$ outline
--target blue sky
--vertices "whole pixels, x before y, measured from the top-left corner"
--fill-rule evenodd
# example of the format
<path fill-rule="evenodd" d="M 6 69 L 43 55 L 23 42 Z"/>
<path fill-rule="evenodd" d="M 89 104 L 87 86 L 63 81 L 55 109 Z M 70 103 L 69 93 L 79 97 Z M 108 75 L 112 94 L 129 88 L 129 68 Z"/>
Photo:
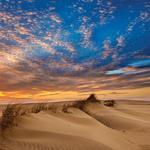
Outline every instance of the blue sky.
<path fill-rule="evenodd" d="M 5 92 L 18 91 L 29 91 L 32 93 L 37 93 L 33 89 L 53 91 L 68 91 L 71 87 L 73 92 L 79 92 L 95 91 L 111 89 L 110 90 L 123 88 L 124 89 L 133 89 L 149 87 L 150 63 L 150 4 L 149 0 L 133 0 L 135 1 L 121 0 L 65 0 L 61 1 L 57 0 L 19 0 L 15 1 L 11 0 L 1 0 L 0 3 L 0 80 L 1 84 L 0 87 L 0 91 Z M 100 79 L 112 79 L 115 75 L 119 81 L 125 80 L 126 84 L 115 84 L 101 83 Z M 87 89 L 79 87 L 83 84 L 87 85 Z M 128 79 L 129 74 L 132 81 L 129 84 Z M 90 81 L 96 83 L 92 88 Z M 145 82 L 138 82 L 142 77 Z M 24 79 L 19 79 L 21 74 Z M 74 89 L 70 84 L 74 85 Z M 65 86 L 69 88 L 62 88 Z"/>

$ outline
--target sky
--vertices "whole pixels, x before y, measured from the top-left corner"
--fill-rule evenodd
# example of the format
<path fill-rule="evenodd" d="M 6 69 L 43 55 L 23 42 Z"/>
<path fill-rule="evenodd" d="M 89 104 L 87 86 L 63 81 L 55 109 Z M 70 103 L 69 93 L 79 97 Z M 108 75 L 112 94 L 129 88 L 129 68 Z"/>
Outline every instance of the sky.
<path fill-rule="evenodd" d="M 11 102 L 51 101 L 83 99 L 87 97 L 90 93 L 95 93 L 99 99 L 133 99 L 150 100 L 150 0 L 0 0 L 0 103 Z"/>

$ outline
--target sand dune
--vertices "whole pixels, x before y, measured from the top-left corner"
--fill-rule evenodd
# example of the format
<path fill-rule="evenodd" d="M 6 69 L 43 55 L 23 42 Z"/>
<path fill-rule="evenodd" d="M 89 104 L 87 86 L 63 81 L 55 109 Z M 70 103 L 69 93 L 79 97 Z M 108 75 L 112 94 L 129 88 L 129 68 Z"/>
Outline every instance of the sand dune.
<path fill-rule="evenodd" d="M 139 103 L 134 105 L 133 102 L 128 104 L 125 100 L 125 104 L 122 103 L 124 102 L 115 105 L 115 107 L 106 107 L 102 105 L 92 104 L 88 104 L 85 109 L 86 109 L 87 112 L 97 120 L 102 123 L 108 127 L 120 132 L 120 134 L 130 141 L 144 150 L 150 150 L 150 145 L 149 141 L 150 137 L 150 105 L 144 105 L 142 101 L 142 105 L 140 104 Z M 99 109 L 96 108 L 99 107 Z"/>
<path fill-rule="evenodd" d="M 112 149 L 102 144 L 95 141 L 84 138 L 81 137 L 63 134 L 49 132 L 39 131 L 29 130 L 25 130 L 23 131 L 17 132 L 18 135 L 23 134 L 24 136 L 25 137 L 20 137 L 14 140 L 8 140 L 7 146 L 8 145 L 12 147 L 10 148 L 17 149 L 23 149 L 28 150 L 32 149 L 39 150 L 37 149 L 50 150 L 48 149 L 57 150 L 61 149 L 64 150 L 70 150 L 85 149 L 90 150 L 92 149 L 97 150 L 101 149 L 106 150 L 112 150 Z"/>
<path fill-rule="evenodd" d="M 83 111 L 77 108 L 72 107 L 68 108 L 67 113 L 60 111 L 54 112 L 49 110 L 47 111 L 42 111 L 38 113 L 31 113 L 26 115 L 19 118 L 17 127 L 15 127 L 5 135 L 6 139 L 1 142 L 1 147 L 10 150 L 141 150 L 148 150 L 150 147 L 149 141 L 150 137 L 150 121 L 148 115 L 149 111 L 149 105 L 143 105 L 133 106 L 125 104 L 119 104 L 114 107 L 107 107 L 103 105 L 96 102 L 92 103 L 90 102 L 84 106 Z M 142 115 L 137 116 L 135 112 L 140 112 L 138 113 Z"/>
<path fill-rule="evenodd" d="M 86 106 L 86 109 L 89 113 L 91 115 L 96 119 L 105 125 L 111 128 L 120 130 L 124 129 L 131 130 L 139 130 L 145 128 L 146 130 L 150 129 L 150 120 L 145 118 L 149 117 L 147 112 L 147 115 L 146 112 L 146 108 L 149 108 L 146 106 L 142 106 L 144 107 L 142 112 L 139 111 L 137 114 L 138 109 L 135 113 L 130 106 L 126 105 L 126 108 L 129 110 L 123 111 L 122 109 L 118 108 L 120 109 L 117 108 L 121 106 L 119 106 L 114 108 L 110 107 L 108 107 L 101 105 L 98 106 L 97 104 L 90 104 Z M 130 113 L 132 109 L 132 113 L 130 115 Z M 99 106 L 99 110 L 98 108 Z M 140 115 L 138 115 L 139 113 Z M 139 116 L 141 115 L 141 117 Z M 142 116 L 143 114 L 143 118 Z"/>

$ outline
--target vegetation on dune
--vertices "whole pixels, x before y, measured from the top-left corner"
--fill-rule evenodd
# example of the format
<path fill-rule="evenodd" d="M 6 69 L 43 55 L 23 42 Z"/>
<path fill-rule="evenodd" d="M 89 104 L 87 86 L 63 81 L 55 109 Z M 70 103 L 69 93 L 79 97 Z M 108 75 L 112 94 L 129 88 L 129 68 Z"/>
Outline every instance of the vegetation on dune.
<path fill-rule="evenodd" d="M 78 101 L 74 104 L 74 108 L 75 107 L 87 113 L 86 106 L 91 103 L 101 103 L 101 101 L 96 98 L 95 94 L 91 94 L 86 100 Z"/>
<path fill-rule="evenodd" d="M 16 119 L 19 115 L 20 107 L 17 108 L 16 105 L 7 105 L 6 109 L 4 111 L 3 109 L 2 116 L 0 126 L 2 131 L 6 129 L 16 125 L 15 121 Z"/>
<path fill-rule="evenodd" d="M 44 107 L 44 104 L 34 104 L 36 105 L 32 108 L 31 113 L 38 113 L 43 110 L 46 110 L 46 107 Z"/>
<path fill-rule="evenodd" d="M 115 101 L 113 100 L 105 100 L 104 103 L 105 106 L 113 107 L 115 103 Z"/>
<path fill-rule="evenodd" d="M 87 99 L 86 102 L 99 102 L 100 104 L 100 101 L 96 98 L 95 94 L 91 94 Z"/>
<path fill-rule="evenodd" d="M 69 107 L 73 107 L 78 108 L 84 111 L 86 104 L 96 102 L 100 102 L 93 93 L 85 100 L 77 101 L 68 102 L 64 102 L 48 103 L 29 104 L 15 104 L 7 105 L 5 109 L 4 109 L 2 113 L 2 117 L 0 123 L 0 129 L 3 131 L 9 128 L 13 127 L 17 125 L 17 120 L 20 116 L 25 115 L 31 113 L 39 113 L 41 111 L 45 111 L 49 110 L 55 113 L 58 112 L 71 113 L 68 110 Z M 111 106 L 115 103 L 112 101 L 106 101 L 104 104 L 108 106 Z"/>

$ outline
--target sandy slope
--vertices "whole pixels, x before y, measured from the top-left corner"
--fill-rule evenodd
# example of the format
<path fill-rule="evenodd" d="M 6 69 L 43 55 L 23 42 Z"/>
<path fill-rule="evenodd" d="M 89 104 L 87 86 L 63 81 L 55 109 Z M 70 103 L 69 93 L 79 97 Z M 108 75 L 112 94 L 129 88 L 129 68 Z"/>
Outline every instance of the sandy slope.
<path fill-rule="evenodd" d="M 140 104 L 135 105 L 128 103 L 130 104 L 125 103 L 127 104 L 117 104 L 114 108 L 102 106 L 101 104 L 99 107 L 101 109 L 97 109 L 97 105 L 95 104 L 90 104 L 86 106 L 86 109 L 90 115 L 91 115 L 100 122 L 107 126 L 108 127 L 114 129 L 120 133 L 124 137 L 130 141 L 134 144 L 138 146 L 144 150 L 150 150 L 150 105 L 138 105 Z"/>
<path fill-rule="evenodd" d="M 41 112 L 37 114 L 31 114 L 22 117 L 19 121 L 18 127 L 15 127 L 13 131 L 7 135 L 7 139 L 3 142 L 8 150 L 71 150 L 139 150 L 141 149 L 146 150 L 150 149 L 150 146 L 148 142 L 150 138 L 150 120 L 149 116 L 150 112 L 149 110 L 150 106 L 146 105 L 141 105 L 135 106 L 127 105 L 120 104 L 113 108 L 106 107 L 100 104 L 95 103 L 91 103 L 86 105 L 85 109 L 88 114 L 76 108 L 69 108 L 70 113 L 66 113 L 60 112 L 54 113 L 50 111 L 46 112 Z"/>

